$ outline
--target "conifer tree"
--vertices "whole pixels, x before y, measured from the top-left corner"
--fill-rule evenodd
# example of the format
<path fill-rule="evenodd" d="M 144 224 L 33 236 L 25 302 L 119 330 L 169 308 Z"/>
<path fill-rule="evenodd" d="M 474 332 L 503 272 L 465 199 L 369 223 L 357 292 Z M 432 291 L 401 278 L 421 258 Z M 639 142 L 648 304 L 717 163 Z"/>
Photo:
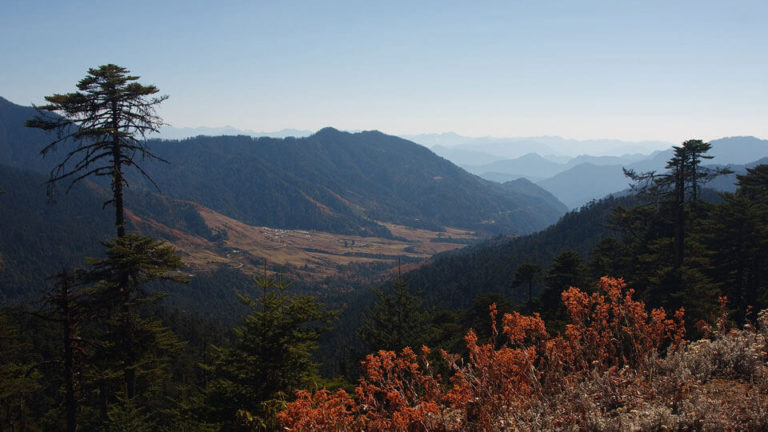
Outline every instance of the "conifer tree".
<path fill-rule="evenodd" d="M 428 341 L 431 331 L 428 314 L 422 310 L 422 302 L 419 297 L 410 292 L 409 285 L 399 276 L 393 281 L 393 289 L 390 294 L 380 290 L 376 291 L 378 299 L 374 306 L 363 319 L 362 325 L 358 332 L 359 339 L 365 344 L 369 351 L 386 350 L 398 351 L 407 346 L 416 349 Z"/>
<path fill-rule="evenodd" d="M 87 76 L 77 84 L 78 92 L 45 96 L 48 104 L 36 107 L 38 114 L 34 119 L 27 121 L 26 126 L 56 132 L 56 138 L 41 150 L 43 157 L 61 146 L 65 147 L 65 157 L 51 170 L 48 182 L 50 195 L 59 181 L 71 180 L 69 188 L 77 182 L 91 176 L 107 176 L 111 182 L 112 196 L 104 205 L 113 204 L 115 208 L 115 224 L 118 238 L 125 235 L 124 196 L 124 187 L 128 185 L 125 175 L 125 169 L 132 166 L 149 179 L 137 161 L 147 158 L 163 160 L 150 152 L 146 143 L 146 134 L 158 132 L 162 122 L 155 112 L 156 106 L 165 100 L 168 96 L 154 96 L 160 91 L 153 85 L 146 86 L 137 82 L 139 76 L 132 76 L 128 69 L 112 64 L 89 69 Z"/>
<path fill-rule="evenodd" d="M 82 374 L 83 359 L 86 350 L 81 335 L 81 325 L 90 315 L 83 301 L 85 294 L 80 283 L 74 275 L 66 271 L 62 271 L 50 278 L 54 284 L 53 288 L 43 296 L 42 301 L 45 309 L 33 315 L 39 318 L 56 324 L 61 332 L 61 370 L 64 376 L 65 396 L 66 428 L 67 432 L 73 432 L 77 430 L 78 400 L 76 389 L 80 387 L 79 378 Z"/>
<path fill-rule="evenodd" d="M 702 242 L 712 253 L 710 273 L 719 282 L 731 305 L 736 308 L 736 318 L 742 320 L 748 306 L 757 310 L 768 305 L 768 229 L 768 165 L 761 165 L 747 170 L 747 174 L 738 176 L 739 186 L 735 194 L 723 194 L 724 202 L 715 207 L 699 231 Z"/>
<path fill-rule="evenodd" d="M 630 209 L 617 209 L 612 220 L 614 228 L 622 234 L 623 247 L 614 249 L 611 253 L 615 255 L 623 253 L 625 258 L 614 257 L 607 261 L 624 264 L 615 271 L 623 271 L 622 276 L 634 281 L 634 285 L 651 305 L 676 309 L 685 304 L 687 308 L 687 315 L 692 318 L 691 322 L 708 317 L 719 293 L 719 288 L 708 275 L 711 253 L 706 248 L 701 235 L 706 223 L 711 206 L 699 200 L 702 185 L 719 175 L 729 173 L 727 169 L 702 167 L 700 161 L 711 158 L 707 153 L 712 146 L 700 140 L 689 140 L 673 148 L 673 155 L 666 164 L 666 172 L 659 174 L 653 172 L 639 173 L 626 169 L 624 173 L 634 181 L 633 189 L 646 204 Z"/>
<path fill-rule="evenodd" d="M 165 280 L 183 282 L 187 279 L 177 271 L 183 264 L 172 246 L 148 237 L 135 234 L 130 234 L 106 242 L 106 258 L 89 259 L 90 268 L 77 274 L 81 280 L 92 283 L 88 293 L 87 307 L 102 320 L 102 333 L 98 335 L 100 343 L 92 359 L 98 373 L 92 378 L 98 382 L 100 399 L 99 403 L 102 416 L 108 418 L 111 403 L 142 405 L 169 376 L 170 360 L 178 354 L 183 345 L 172 332 L 158 321 L 142 314 L 144 307 L 161 299 L 166 293 L 147 289 L 147 284 L 154 281 Z"/>
<path fill-rule="evenodd" d="M 532 300 L 533 294 L 533 287 L 536 280 L 541 272 L 541 267 L 535 264 L 525 263 L 518 267 L 515 273 L 515 277 L 512 284 L 515 287 L 525 284 L 527 288 L 527 300 L 530 304 Z"/>
<path fill-rule="evenodd" d="M 548 324 L 557 327 L 564 324 L 567 318 L 565 308 L 560 297 L 562 292 L 573 286 L 588 286 L 584 280 L 585 269 L 578 254 L 574 251 L 566 251 L 554 258 L 552 265 L 548 268 L 544 276 L 546 287 L 541 296 L 541 309 L 542 316 L 548 320 Z"/>
<path fill-rule="evenodd" d="M 625 175 L 634 181 L 632 188 L 638 195 L 650 200 L 658 209 L 658 215 L 671 222 L 673 230 L 673 266 L 677 273 L 685 261 L 686 220 L 688 216 L 687 203 L 698 201 L 701 185 L 720 175 L 731 173 L 728 169 L 713 169 L 700 166 L 702 159 L 712 159 L 706 153 L 711 149 L 711 145 L 700 140 L 687 140 L 680 146 L 673 146 L 673 155 L 666 165 L 667 172 L 662 174 L 652 172 L 638 173 L 632 170 L 624 170 Z"/>
<path fill-rule="evenodd" d="M 42 375 L 36 366 L 36 362 L 30 357 L 30 345 L 19 333 L 19 329 L 11 321 L 7 315 L 0 313 L 0 430 L 16 431 L 39 430 L 39 419 L 33 418 L 31 407 L 35 399 L 39 399 L 42 388 L 41 381 Z"/>
<path fill-rule="evenodd" d="M 294 395 L 295 391 L 318 380 L 317 364 L 312 360 L 311 354 L 317 347 L 320 334 L 328 329 L 335 312 L 325 310 L 323 306 L 310 296 L 287 296 L 286 291 L 290 285 L 283 280 L 269 275 L 265 266 L 263 275 L 253 278 L 262 295 L 255 299 L 244 295 L 238 296 L 250 309 L 250 313 L 235 331 L 235 343 L 231 348 L 214 347 L 216 360 L 208 368 L 213 378 L 207 389 L 206 405 L 209 410 L 209 420 L 221 423 L 223 430 L 237 430 L 237 421 L 253 425 L 260 430 L 272 430 L 277 427 L 275 416 L 281 403 Z"/>

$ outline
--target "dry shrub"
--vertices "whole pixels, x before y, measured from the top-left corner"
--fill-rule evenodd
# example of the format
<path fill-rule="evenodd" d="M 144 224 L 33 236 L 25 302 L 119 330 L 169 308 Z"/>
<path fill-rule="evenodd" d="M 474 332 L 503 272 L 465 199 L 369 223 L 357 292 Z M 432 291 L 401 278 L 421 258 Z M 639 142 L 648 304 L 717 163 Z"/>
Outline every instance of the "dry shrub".
<path fill-rule="evenodd" d="M 669 318 L 662 308 L 648 312 L 644 304 L 632 298 L 633 293 L 621 279 L 602 278 L 599 292 L 588 294 L 574 287 L 561 294 L 571 320 L 562 335 L 549 335 L 539 315 L 505 314 L 500 332 L 496 327 L 496 307 L 491 305 L 492 338 L 483 344 L 470 329 L 465 338 L 469 352 L 466 358 L 443 352 L 452 372 L 446 381 L 432 371 L 425 347 L 418 356 L 409 347 L 398 354 L 386 350 L 368 356 L 363 364 L 364 375 L 352 396 L 344 392 L 302 392 L 278 417 L 287 430 L 306 431 L 488 431 L 589 430 L 612 431 L 668 430 L 768 430 L 768 376 L 766 370 L 766 345 L 768 338 L 768 311 L 760 312 L 757 324 L 726 332 L 724 315 L 717 323 L 711 337 L 685 345 L 682 309 Z"/>

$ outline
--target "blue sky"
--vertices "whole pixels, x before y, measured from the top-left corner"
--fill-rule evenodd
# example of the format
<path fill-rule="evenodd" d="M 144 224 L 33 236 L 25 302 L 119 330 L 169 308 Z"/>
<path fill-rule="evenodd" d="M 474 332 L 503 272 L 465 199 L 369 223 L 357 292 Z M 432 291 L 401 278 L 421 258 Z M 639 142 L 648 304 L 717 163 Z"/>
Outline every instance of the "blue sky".
<path fill-rule="evenodd" d="M 675 142 L 694 137 L 708 139 L 737 135 L 768 136 L 768 2 L 762 1 L 438 1 L 217 1 L 50 1 L 0 0 L 0 95 L 20 104 L 42 103 L 44 95 L 73 91 L 89 67 L 110 63 L 122 65 L 170 96 L 159 113 L 176 127 L 224 126 L 263 131 L 291 128 L 315 130 L 328 125 L 343 129 L 378 129 L 394 135 L 453 131 L 468 136 L 519 136 L 558 135 L 570 138 L 654 139 Z"/>

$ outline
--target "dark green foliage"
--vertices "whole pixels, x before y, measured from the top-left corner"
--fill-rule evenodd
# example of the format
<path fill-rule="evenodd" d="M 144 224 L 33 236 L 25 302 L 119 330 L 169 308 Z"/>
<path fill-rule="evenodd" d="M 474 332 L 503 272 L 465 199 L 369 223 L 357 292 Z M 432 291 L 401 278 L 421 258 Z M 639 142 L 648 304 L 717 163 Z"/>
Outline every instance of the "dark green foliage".
<path fill-rule="evenodd" d="M 567 321 L 566 311 L 561 299 L 561 293 L 571 287 L 578 287 L 587 292 L 591 291 L 591 287 L 585 275 L 585 270 L 579 255 L 574 251 L 565 251 L 556 257 L 546 272 L 544 277 L 547 287 L 542 293 L 540 301 L 540 312 L 547 325 L 557 329 Z"/>
<path fill-rule="evenodd" d="M 279 139 L 243 137 L 198 137 L 180 141 L 158 141 L 151 143 L 159 156 L 175 160 L 171 167 L 147 164 L 147 171 L 169 196 L 194 201 L 249 224 L 289 228 L 323 230 L 337 233 L 388 236 L 388 230 L 374 221 L 383 221 L 437 230 L 447 225 L 493 233 L 513 231 L 523 233 L 543 228 L 562 214 L 563 206 L 535 185 L 503 187 L 471 175 L 419 145 L 377 132 L 346 133 L 327 128 L 310 137 Z"/>
<path fill-rule="evenodd" d="M 66 271 L 62 271 L 51 278 L 54 287 L 42 298 L 44 309 L 34 315 L 40 318 L 53 323 L 60 330 L 61 371 L 63 375 L 65 397 L 64 402 L 67 432 L 73 432 L 77 431 L 78 401 L 77 389 L 81 386 L 80 377 L 82 372 L 85 354 L 87 348 L 81 337 L 81 325 L 90 318 L 90 311 L 84 306 L 83 299 L 85 292 L 77 279 Z"/>
<path fill-rule="evenodd" d="M 380 350 L 388 350 L 399 351 L 406 347 L 410 347 L 416 350 L 428 343 L 431 336 L 430 319 L 428 314 L 423 310 L 422 301 L 417 295 L 411 293 L 407 283 L 398 276 L 393 283 L 392 292 L 376 291 L 378 299 L 371 310 L 364 316 L 358 334 L 360 339 L 366 347 L 368 352 L 374 352 Z"/>
<path fill-rule="evenodd" d="M 583 287 L 583 289 L 588 290 L 585 284 L 584 271 L 580 257 L 575 251 L 570 250 L 562 253 L 553 259 L 552 264 L 547 271 L 544 277 L 548 290 L 553 290 L 559 293 L 566 290 L 571 287 Z"/>
<path fill-rule="evenodd" d="M 47 179 L 44 175 L 0 165 L 0 182 L 7 186 L 0 208 L 0 225 L 4 227 L 0 242 L 0 298 L 4 303 L 27 301 L 42 295 L 43 287 L 47 286 L 46 278 L 62 269 L 84 266 L 84 256 L 98 256 L 102 254 L 101 242 L 113 235 L 113 226 L 102 211 L 102 202 L 107 192 L 92 185 L 76 185 L 65 198 L 54 205 L 46 201 L 43 185 Z M 162 223 L 183 233 L 204 236 L 213 236 L 192 204 L 174 200 L 144 191 L 134 191 L 128 195 L 130 202 L 129 209 L 141 218 Z M 226 294 L 230 305 L 238 304 L 232 297 L 230 288 Z M 183 297 L 178 303 L 185 303 Z M 250 280 L 244 277 L 246 283 Z"/>
<path fill-rule="evenodd" d="M 35 416 L 35 408 L 40 399 L 40 393 L 43 388 L 42 375 L 37 367 L 39 362 L 30 352 L 30 345 L 26 337 L 19 334 L 19 330 L 9 319 L 5 314 L 0 313 L 0 430 L 36 431 L 41 430 L 40 419 Z"/>
<path fill-rule="evenodd" d="M 752 169 L 748 169 L 747 175 L 739 176 L 739 188 L 735 194 L 726 194 L 724 202 L 714 208 L 697 233 L 704 246 L 711 251 L 707 273 L 720 283 L 723 292 L 737 312 L 737 318 L 743 319 L 748 305 L 755 309 L 768 304 L 768 165 L 760 165 Z"/>
<path fill-rule="evenodd" d="M 739 195 L 752 200 L 758 201 L 764 205 L 768 199 L 768 164 L 763 164 L 747 170 L 747 174 L 738 176 L 739 189 L 738 194 Z"/>
<path fill-rule="evenodd" d="M 141 409 L 151 416 L 146 427 L 153 427 L 161 418 L 158 410 L 166 404 L 157 398 L 171 377 L 172 360 L 180 354 L 184 347 L 173 332 L 156 319 L 141 314 L 145 307 L 163 297 L 163 293 L 146 290 L 146 284 L 158 280 L 184 281 L 183 277 L 173 273 L 183 266 L 173 247 L 148 237 L 135 234 L 128 234 L 105 243 L 106 258 L 88 260 L 91 268 L 77 273 L 78 280 L 91 284 L 83 304 L 99 319 L 99 325 L 93 329 L 91 337 L 96 341 L 90 361 L 91 367 L 84 376 L 89 383 L 88 403 L 99 407 L 101 422 L 110 423 L 113 418 L 124 420 L 123 415 Z M 141 417 L 137 411 L 134 420 Z"/>
<path fill-rule="evenodd" d="M 446 308 L 450 309 L 467 308 L 472 305 L 472 299 L 480 293 L 493 292 L 509 292 L 517 269 L 521 264 L 528 263 L 548 268 L 556 256 L 568 250 L 574 250 L 581 256 L 588 256 L 590 251 L 600 240 L 611 233 L 607 223 L 616 207 L 620 205 L 631 206 L 635 201 L 635 197 L 609 198 L 591 203 L 580 210 L 568 213 L 556 224 L 543 231 L 523 237 L 498 237 L 456 252 L 439 255 L 430 263 L 403 276 L 415 291 L 423 292 L 426 301 L 437 309 Z M 518 304 L 527 300 L 527 293 L 515 291 L 511 300 Z M 540 292 L 534 288 L 533 297 L 539 296 Z"/>
<path fill-rule="evenodd" d="M 103 251 L 99 247 L 100 242 L 109 236 L 112 231 L 112 224 L 104 218 L 101 209 L 101 198 L 82 185 L 74 187 L 66 199 L 54 206 L 46 202 L 43 185 L 46 179 L 43 175 L 20 170 L 0 165 L 0 180 L 7 189 L 0 205 L 0 223 L 2 230 L 0 237 L 0 303 L 7 305 L 13 302 L 28 302 L 42 295 L 49 276 L 59 272 L 63 268 L 72 268 L 83 264 L 83 256 L 97 256 Z"/>
<path fill-rule="evenodd" d="M 515 304 L 511 301 L 509 297 L 501 293 L 490 292 L 477 295 L 472 301 L 472 306 L 463 312 L 465 316 L 461 327 L 464 328 L 457 335 L 462 343 L 458 346 L 459 350 L 449 352 L 457 352 L 462 353 L 466 351 L 466 343 L 463 338 L 468 328 L 473 329 L 477 335 L 479 340 L 484 341 L 491 340 L 492 336 L 491 325 L 491 321 L 489 315 L 491 305 L 495 304 L 498 312 L 496 324 L 498 328 L 503 328 L 502 323 L 502 318 L 505 313 L 511 313 L 515 311 Z"/>
<path fill-rule="evenodd" d="M 533 298 L 533 291 L 534 285 L 538 279 L 542 269 L 539 265 L 528 263 L 524 263 L 519 266 L 515 272 L 515 276 L 511 286 L 514 288 L 524 286 L 527 290 L 527 301 L 531 302 Z"/>
<path fill-rule="evenodd" d="M 673 148 L 674 152 L 667 164 L 667 172 L 660 174 L 627 172 L 628 176 L 636 181 L 635 188 L 645 201 L 644 205 L 629 209 L 618 209 L 612 222 L 620 234 L 623 246 L 613 253 L 603 248 L 602 253 L 612 253 L 613 258 L 601 258 L 604 262 L 615 261 L 623 253 L 619 268 L 625 272 L 622 276 L 633 282 L 635 287 L 651 305 L 675 309 L 686 305 L 689 323 L 708 318 L 715 313 L 716 298 L 720 292 L 718 286 L 709 275 L 711 252 L 702 242 L 703 229 L 708 223 L 713 206 L 699 199 L 702 195 L 701 185 L 719 175 L 730 172 L 724 169 L 711 169 L 700 166 L 700 160 L 710 158 L 706 153 L 712 146 L 699 140 L 690 140 Z"/>
<path fill-rule="evenodd" d="M 119 237 L 104 243 L 106 250 L 106 257 L 89 259 L 90 268 L 77 276 L 83 281 L 95 283 L 95 287 L 90 296 L 102 302 L 97 305 L 109 313 L 117 309 L 133 307 L 147 301 L 155 300 L 160 297 L 159 293 L 149 294 L 143 287 L 150 282 L 161 280 L 172 280 L 178 282 L 186 282 L 186 278 L 177 272 L 183 265 L 173 246 L 140 234 L 130 234 L 123 237 Z"/>
<path fill-rule="evenodd" d="M 275 405 L 293 397 L 295 390 L 312 386 L 318 381 L 317 364 L 311 359 L 311 354 L 317 347 L 319 335 L 327 329 L 335 313 L 327 311 L 310 296 L 286 296 L 288 284 L 266 274 L 266 268 L 264 274 L 254 279 L 262 294 L 256 300 L 241 294 L 240 299 L 252 310 L 241 326 L 235 329 L 235 341 L 232 347 L 214 347 L 215 357 L 208 369 L 212 378 L 207 388 L 205 402 L 209 420 L 221 424 L 223 430 L 237 430 L 238 418 L 243 419 L 250 418 L 253 424 L 263 424 L 266 428 L 275 427 Z"/>

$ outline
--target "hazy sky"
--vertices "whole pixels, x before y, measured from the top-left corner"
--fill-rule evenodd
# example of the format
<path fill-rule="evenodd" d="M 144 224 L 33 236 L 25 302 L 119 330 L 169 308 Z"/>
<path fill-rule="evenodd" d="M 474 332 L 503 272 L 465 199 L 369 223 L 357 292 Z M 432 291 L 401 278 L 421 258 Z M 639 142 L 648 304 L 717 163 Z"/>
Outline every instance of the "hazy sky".
<path fill-rule="evenodd" d="M 264 131 L 292 128 L 315 130 L 327 125 L 342 129 L 378 129 L 393 135 L 452 131 L 469 136 L 518 136 L 557 135 L 573 138 L 655 139 L 677 142 L 694 137 L 708 139 L 736 135 L 753 135 L 768 139 L 768 1 L 646 1 L 406 1 L 64 1 L 0 0 L 0 95 L 20 104 L 41 103 L 45 95 L 72 91 L 89 68 L 110 62 L 126 67 L 170 96 L 159 114 L 176 127 L 224 126 Z"/>

